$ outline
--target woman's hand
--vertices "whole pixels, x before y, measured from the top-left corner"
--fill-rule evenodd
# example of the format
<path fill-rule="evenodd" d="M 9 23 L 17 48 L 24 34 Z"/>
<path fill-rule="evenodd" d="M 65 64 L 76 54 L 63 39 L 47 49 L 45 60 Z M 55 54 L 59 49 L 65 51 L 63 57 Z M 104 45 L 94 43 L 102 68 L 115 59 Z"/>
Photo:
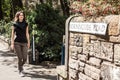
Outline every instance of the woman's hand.
<path fill-rule="evenodd" d="M 30 43 L 28 41 L 27 46 L 29 50 L 30 47 Z"/>
<path fill-rule="evenodd" d="M 29 34 L 28 27 L 27 25 L 26 31 L 27 43 L 28 41 L 27 46 L 29 50 L 30 47 L 30 43 Z"/>
<path fill-rule="evenodd" d="M 11 46 L 11 50 L 14 50 L 14 44 L 11 44 L 10 48 Z"/>

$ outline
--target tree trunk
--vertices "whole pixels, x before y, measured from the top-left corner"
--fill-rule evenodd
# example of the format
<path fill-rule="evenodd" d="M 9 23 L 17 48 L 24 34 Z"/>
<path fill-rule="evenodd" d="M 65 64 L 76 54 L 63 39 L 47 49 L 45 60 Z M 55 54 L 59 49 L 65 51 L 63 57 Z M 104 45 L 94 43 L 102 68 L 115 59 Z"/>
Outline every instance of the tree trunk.
<path fill-rule="evenodd" d="M 43 0 L 40 0 L 40 3 L 43 4 L 44 3 Z"/>
<path fill-rule="evenodd" d="M 16 8 L 21 8 L 22 10 L 23 6 L 22 0 L 12 0 L 13 10 L 14 8 L 14 13 L 16 13 L 18 9 Z"/>
<path fill-rule="evenodd" d="M 52 0 L 48 0 L 50 1 L 48 2 L 50 5 L 51 7 L 53 4 Z"/>
<path fill-rule="evenodd" d="M 23 8 L 23 5 L 22 0 L 18 0 L 18 7 Z"/>
<path fill-rule="evenodd" d="M 11 0 L 10 4 L 11 4 L 10 17 L 12 20 L 14 18 L 15 14 L 18 10 L 23 8 L 23 5 L 22 0 Z"/>
<path fill-rule="evenodd" d="M 28 7 L 28 1 L 30 0 L 22 0 L 22 3 L 24 7 Z"/>
<path fill-rule="evenodd" d="M 65 15 L 67 16 L 71 15 L 69 14 L 69 10 L 68 1 L 67 0 L 64 0 L 65 10 Z"/>
<path fill-rule="evenodd" d="M 0 20 L 3 19 L 3 15 L 2 8 L 2 0 L 0 0 Z"/>
<path fill-rule="evenodd" d="M 68 16 L 69 16 L 69 8 L 67 0 L 60 0 L 62 11 L 63 9 L 63 15 Z"/>

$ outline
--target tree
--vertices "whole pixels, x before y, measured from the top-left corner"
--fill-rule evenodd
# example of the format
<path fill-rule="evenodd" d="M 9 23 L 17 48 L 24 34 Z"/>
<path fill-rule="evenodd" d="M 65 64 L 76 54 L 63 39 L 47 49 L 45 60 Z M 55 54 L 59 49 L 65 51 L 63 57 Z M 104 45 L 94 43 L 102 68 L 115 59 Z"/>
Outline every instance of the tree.
<path fill-rule="evenodd" d="M 41 0 L 40 1 L 43 5 L 43 0 Z"/>
<path fill-rule="evenodd" d="M 79 1 L 73 1 L 73 4 L 72 2 L 70 9 L 71 7 L 71 12 L 74 14 L 79 13 L 83 15 L 84 16 L 88 16 L 86 17 L 91 16 L 97 17 L 98 16 L 103 16 L 113 14 L 117 15 L 120 14 L 120 1 L 116 0 L 99 0 L 101 1 L 95 0 L 87 0 L 89 1 L 85 0 L 88 1 L 84 3 Z"/>
<path fill-rule="evenodd" d="M 3 15 L 2 8 L 2 0 L 0 0 L 0 20 L 3 19 Z"/>
<path fill-rule="evenodd" d="M 24 8 L 23 7 L 23 5 L 22 0 L 12 0 L 12 8 L 13 14 L 15 14 L 17 10 Z"/>
<path fill-rule="evenodd" d="M 22 0 L 0 0 L 0 20 L 3 19 L 8 22 L 13 19 L 14 15 L 15 15 L 16 11 L 21 10 L 23 10 L 23 5 Z"/>
<path fill-rule="evenodd" d="M 35 38 L 36 48 L 42 56 L 44 55 L 45 57 L 41 57 L 40 55 L 40 58 L 46 58 L 47 60 L 51 59 L 55 59 L 59 60 L 60 56 L 62 42 L 62 38 L 64 34 L 64 26 L 65 28 L 64 23 L 66 18 L 64 16 L 60 15 L 58 10 L 55 9 L 48 4 L 47 3 L 45 4 L 41 4 L 37 5 L 35 10 L 28 15 L 28 21 L 32 27 L 32 24 L 36 24 L 37 25 L 34 29 L 36 34 L 35 33 Z"/>
<path fill-rule="evenodd" d="M 68 1 L 66 0 L 60 0 L 62 11 L 63 9 L 63 13 L 65 16 L 69 16 L 70 15 L 69 10 Z"/>

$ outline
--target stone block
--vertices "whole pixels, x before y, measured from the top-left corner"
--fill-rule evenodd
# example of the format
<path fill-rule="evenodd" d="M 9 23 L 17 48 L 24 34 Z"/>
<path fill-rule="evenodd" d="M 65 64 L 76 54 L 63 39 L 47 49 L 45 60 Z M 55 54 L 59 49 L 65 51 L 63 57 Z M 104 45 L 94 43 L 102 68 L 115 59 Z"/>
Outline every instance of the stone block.
<path fill-rule="evenodd" d="M 71 77 L 69 79 L 70 80 L 76 80 Z M 64 79 L 63 78 L 63 80 L 64 80 Z"/>
<path fill-rule="evenodd" d="M 82 72 L 84 71 L 85 63 L 80 61 L 79 62 L 79 71 Z"/>
<path fill-rule="evenodd" d="M 71 46 L 74 46 L 74 38 L 70 38 L 69 43 Z"/>
<path fill-rule="evenodd" d="M 110 80 L 120 80 L 120 67 L 111 67 L 110 70 L 112 71 L 110 71 L 112 74 L 112 79 Z"/>
<path fill-rule="evenodd" d="M 79 67 L 79 71 L 82 72 L 84 72 L 84 68 L 83 67 Z"/>
<path fill-rule="evenodd" d="M 85 17 L 81 16 L 77 17 L 75 17 L 70 21 L 74 21 L 73 22 L 75 21 L 77 22 L 81 22 L 85 21 Z"/>
<path fill-rule="evenodd" d="M 114 63 L 118 65 L 120 65 L 120 44 L 115 44 L 114 47 Z"/>
<path fill-rule="evenodd" d="M 85 67 L 85 63 L 80 61 L 78 61 L 79 66 L 81 67 Z"/>
<path fill-rule="evenodd" d="M 74 59 L 78 59 L 77 48 L 76 46 L 70 46 L 69 49 L 70 52 L 69 53 L 70 57 Z"/>
<path fill-rule="evenodd" d="M 86 65 L 85 70 L 85 74 L 90 77 L 96 80 L 100 80 L 100 70 L 92 66 L 88 65 Z"/>
<path fill-rule="evenodd" d="M 79 80 L 93 80 L 93 79 L 80 72 L 79 74 L 78 72 Z"/>
<path fill-rule="evenodd" d="M 73 69 L 78 70 L 79 66 L 79 62 L 76 60 L 70 58 L 69 61 L 69 67 Z"/>
<path fill-rule="evenodd" d="M 104 21 L 104 17 L 102 16 L 98 17 L 95 19 L 95 22 L 99 23 Z"/>
<path fill-rule="evenodd" d="M 114 20 L 113 18 L 109 24 L 108 31 L 108 35 L 119 35 L 120 31 L 119 22 L 119 17 L 114 17 Z"/>
<path fill-rule="evenodd" d="M 74 33 L 70 32 L 70 38 L 73 38 L 74 37 Z"/>
<path fill-rule="evenodd" d="M 113 57 L 113 43 L 105 42 L 101 42 L 101 55 L 96 57 L 102 57 L 102 58 L 107 60 L 112 61 Z"/>
<path fill-rule="evenodd" d="M 83 44 L 83 53 L 87 55 L 90 53 L 92 44 L 90 43 L 86 44 Z"/>
<path fill-rule="evenodd" d="M 112 63 L 107 61 L 103 61 L 101 65 L 101 70 L 108 67 L 109 66 L 114 66 L 114 64 L 112 64 Z"/>
<path fill-rule="evenodd" d="M 86 44 L 90 42 L 90 35 L 86 34 L 83 34 L 83 44 Z"/>
<path fill-rule="evenodd" d="M 111 73 L 110 73 L 110 68 L 109 67 L 111 64 L 110 62 L 103 62 L 101 66 L 101 78 L 102 78 L 102 80 L 111 80 Z M 108 65 L 109 65 L 109 66 Z"/>
<path fill-rule="evenodd" d="M 83 45 L 83 36 L 79 35 L 75 35 L 77 36 L 74 36 L 74 40 L 75 46 L 80 47 L 84 46 Z"/>
<path fill-rule="evenodd" d="M 57 66 L 56 71 L 57 74 L 61 77 L 65 79 L 67 78 L 67 73 L 66 66 L 64 65 L 59 65 L 61 66 Z"/>
<path fill-rule="evenodd" d="M 80 54 L 78 54 L 78 60 L 80 60 L 86 62 L 88 58 L 88 55 Z"/>
<path fill-rule="evenodd" d="M 95 73 L 85 68 L 85 74 L 90 77 L 96 80 L 100 80 L 100 74 Z"/>
<path fill-rule="evenodd" d="M 118 36 L 110 36 L 109 41 L 114 42 L 120 42 L 120 35 Z"/>
<path fill-rule="evenodd" d="M 95 40 L 99 39 L 98 38 L 96 35 L 92 35 L 91 34 L 90 39 Z"/>
<path fill-rule="evenodd" d="M 109 23 L 115 20 L 119 20 L 116 18 L 119 18 L 119 15 L 109 15 L 105 17 L 104 16 L 104 21 L 107 23 Z"/>
<path fill-rule="evenodd" d="M 85 68 L 95 73 L 100 74 L 101 70 L 93 66 L 87 64 L 86 63 Z"/>
<path fill-rule="evenodd" d="M 101 76 L 102 80 L 112 80 L 111 76 L 112 77 L 108 66 L 106 69 L 101 70 Z"/>
<path fill-rule="evenodd" d="M 77 47 L 77 53 L 82 53 L 83 49 L 82 47 Z"/>
<path fill-rule="evenodd" d="M 97 58 L 93 57 L 92 56 L 89 60 L 89 63 L 96 66 L 100 66 L 101 60 Z"/>
<path fill-rule="evenodd" d="M 120 75 L 119 77 L 120 71 L 120 67 L 114 66 L 113 64 L 106 62 L 104 62 L 101 67 L 101 76 L 102 80 L 120 80 Z"/>
<path fill-rule="evenodd" d="M 91 43 L 93 44 L 91 44 L 90 53 L 91 56 L 97 56 L 101 57 L 100 53 L 101 51 L 101 46 L 100 48 L 101 44 L 100 46 L 100 41 L 93 41 L 92 39 Z"/>
<path fill-rule="evenodd" d="M 92 42 L 90 45 L 90 49 L 88 50 L 90 50 L 89 54 L 90 56 L 94 56 L 95 52 L 94 51 L 94 44 Z"/>
<path fill-rule="evenodd" d="M 74 80 L 78 80 L 78 71 L 73 69 L 69 68 L 69 78 L 73 78 Z"/>

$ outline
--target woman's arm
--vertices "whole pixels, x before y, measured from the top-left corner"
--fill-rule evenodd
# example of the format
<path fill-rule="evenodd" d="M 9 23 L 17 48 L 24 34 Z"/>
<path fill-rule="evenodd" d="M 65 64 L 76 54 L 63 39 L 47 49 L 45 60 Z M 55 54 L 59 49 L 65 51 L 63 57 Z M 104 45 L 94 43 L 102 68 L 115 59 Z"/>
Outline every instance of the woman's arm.
<path fill-rule="evenodd" d="M 30 47 L 30 43 L 29 32 L 28 26 L 27 26 L 26 31 L 26 35 L 28 44 L 27 45 L 29 49 Z"/>
<path fill-rule="evenodd" d="M 14 26 L 12 26 L 11 38 L 11 48 L 13 51 L 14 47 Z"/>

